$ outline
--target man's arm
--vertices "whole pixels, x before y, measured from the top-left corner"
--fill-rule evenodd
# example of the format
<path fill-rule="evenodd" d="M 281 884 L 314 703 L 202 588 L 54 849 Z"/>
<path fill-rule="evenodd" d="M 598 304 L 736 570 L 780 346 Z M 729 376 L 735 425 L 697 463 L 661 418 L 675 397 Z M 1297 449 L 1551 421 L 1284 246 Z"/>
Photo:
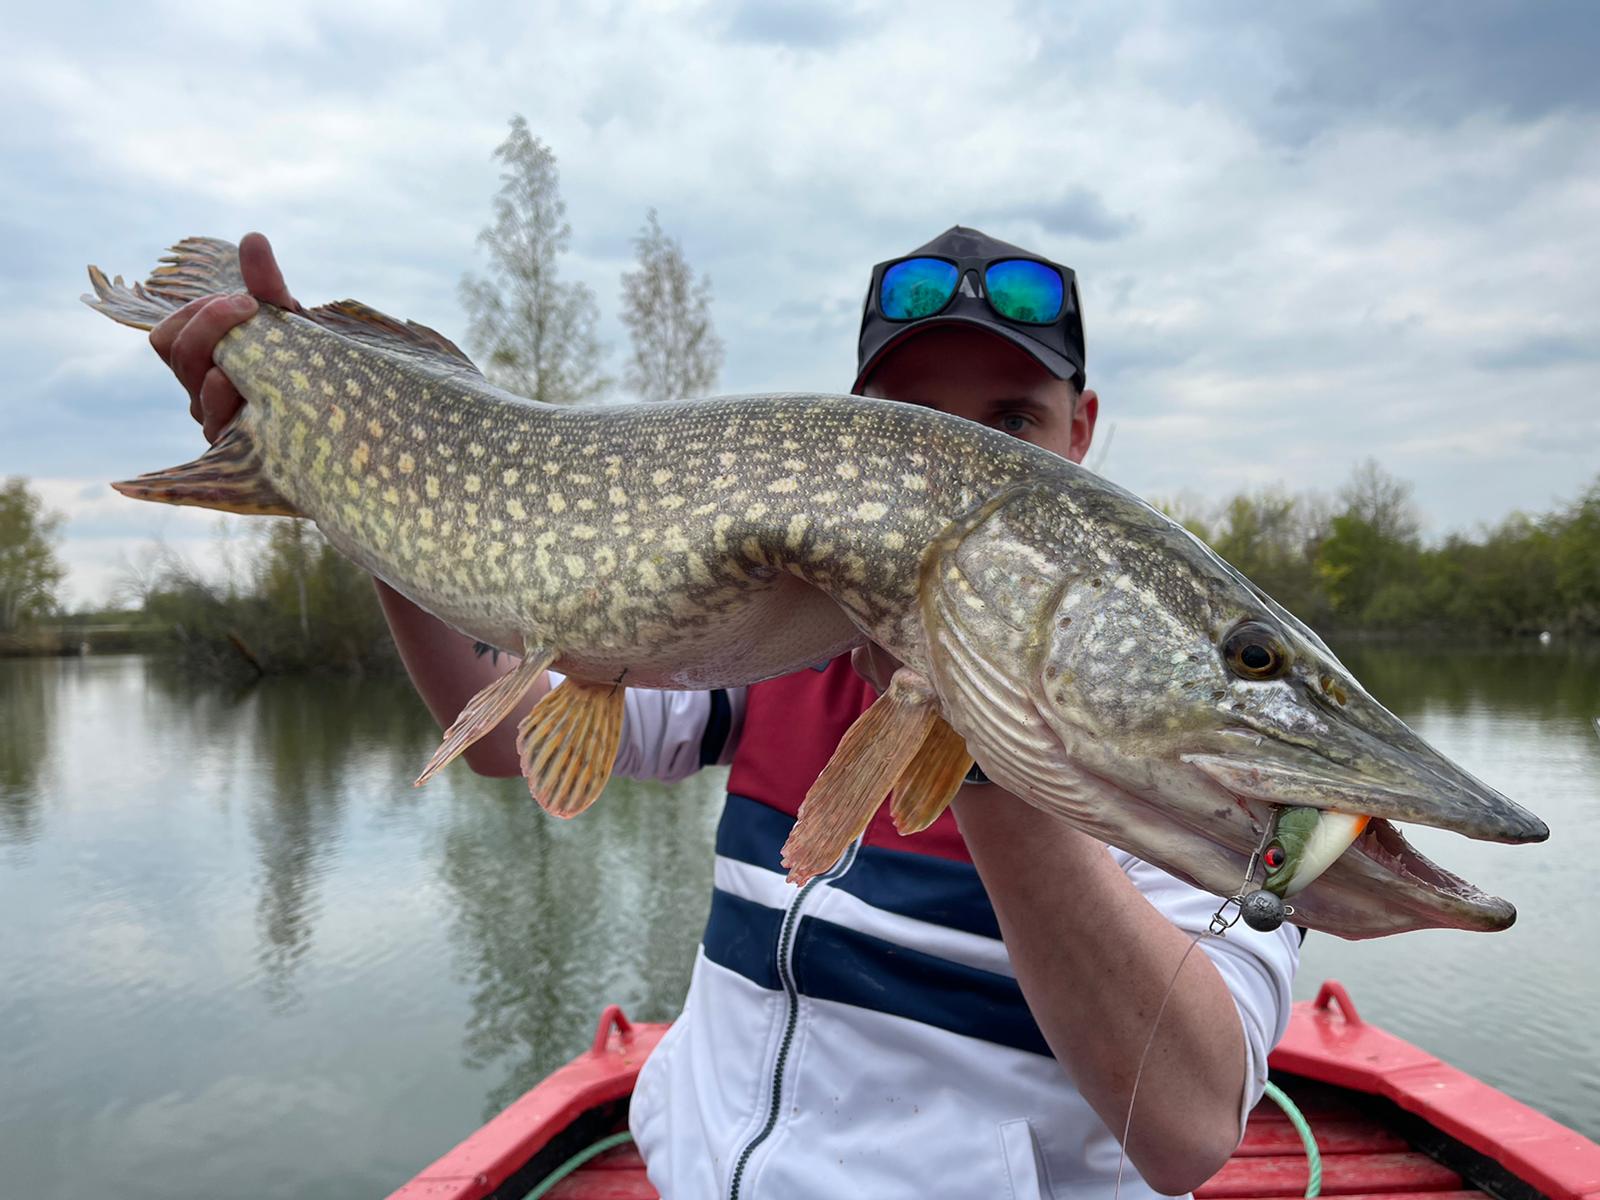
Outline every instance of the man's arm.
<path fill-rule="evenodd" d="M 1175 1196 L 1202 1184 L 1227 1160 L 1238 1142 L 1249 1063 L 1239 1010 L 1219 969 L 1199 946 L 1185 957 L 1194 935 L 1180 929 L 1150 902 L 1100 843 L 994 784 L 963 786 L 951 806 L 989 897 L 1021 990 L 1047 1042 L 1101 1120 L 1121 1140 L 1141 1056 L 1170 983 L 1171 991 L 1145 1063 L 1126 1149 L 1129 1160 L 1151 1186 Z M 880 692 L 899 663 L 871 644 L 853 652 L 853 664 Z"/>
<path fill-rule="evenodd" d="M 1119 1139 L 1122 1135 L 1138 1062 L 1173 974 L 1193 940 L 1147 901 L 1100 843 L 994 785 L 964 786 L 952 805 L 961 831 L 990 898 L 1020 986 L 1049 1045 L 1089 1104 Z M 1236 1147 L 1246 1076 L 1246 1053 L 1239 1015 L 1221 973 L 1198 947 L 1184 962 L 1147 1056 L 1127 1148 L 1128 1160 L 1155 1189 L 1172 1195 L 1190 1191 L 1214 1174 Z"/>
<path fill-rule="evenodd" d="M 448 727 L 474 695 L 514 667 L 518 660 L 508 655 L 478 654 L 471 641 L 382 582 L 375 580 L 380 604 L 403 663 L 413 685 L 441 728 Z M 551 689 L 548 671 L 533 683 L 513 713 L 464 752 L 463 757 L 473 771 L 483 775 L 505 777 L 522 774 L 515 743 L 517 722 Z"/>

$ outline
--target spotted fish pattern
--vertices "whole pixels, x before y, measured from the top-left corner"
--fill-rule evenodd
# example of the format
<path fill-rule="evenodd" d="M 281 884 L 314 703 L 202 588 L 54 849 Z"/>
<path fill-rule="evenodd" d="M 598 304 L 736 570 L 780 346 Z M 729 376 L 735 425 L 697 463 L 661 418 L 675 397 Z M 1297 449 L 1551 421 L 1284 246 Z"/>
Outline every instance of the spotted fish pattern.
<path fill-rule="evenodd" d="M 213 357 L 248 402 L 210 450 L 194 462 L 113 485 L 138 499 L 310 518 L 345 555 L 470 638 L 522 658 L 466 705 L 418 780 L 421 784 L 510 716 L 552 663 L 568 677 L 517 720 L 516 748 L 532 795 L 557 816 L 580 813 L 605 787 L 620 735 L 623 687 L 734 687 L 815 664 L 870 639 L 904 663 L 810 789 L 784 856 L 797 883 L 827 869 L 892 791 L 894 820 L 908 832 L 937 818 L 977 756 L 990 778 L 1081 829 L 1221 894 L 1237 887 L 1278 807 L 1310 807 L 1377 819 L 1342 822 L 1321 874 L 1294 898 L 1298 922 L 1355 937 L 1420 927 L 1505 928 L 1515 910 L 1415 856 L 1385 819 L 1417 820 L 1485 839 L 1539 841 L 1544 824 L 1434 752 L 1370 698 L 1317 637 L 1172 521 L 1096 474 L 1003 433 L 926 408 L 856 397 L 792 394 L 581 408 L 538 405 L 494 387 L 446 337 L 347 301 L 292 311 L 267 305 L 222 338 Z M 91 306 L 124 323 L 147 329 L 193 297 L 240 287 L 236 249 L 223 241 L 188 239 L 141 285 L 91 272 Z"/>
<path fill-rule="evenodd" d="M 533 403 L 492 386 L 451 343 L 434 333 L 348 301 L 300 313 L 267 306 L 223 337 L 214 359 L 249 403 L 211 458 L 247 459 L 284 504 L 253 510 L 295 512 L 312 519 L 338 549 L 429 611 L 480 642 L 513 653 L 549 647 L 563 670 L 588 678 L 667 687 L 735 686 L 821 661 L 867 637 L 916 660 L 916 586 L 920 553 L 954 518 L 1014 480 L 1061 473 L 1063 460 L 1005 435 L 928 409 L 855 397 L 791 394 L 607 407 L 565 408 Z M 196 238 L 173 252 L 189 286 L 162 294 L 160 274 L 133 293 L 107 281 L 90 303 L 126 320 L 128 299 L 147 299 L 149 323 L 226 273 L 236 252 L 227 244 Z M 161 486 L 165 472 L 120 487 L 148 498 L 186 502 Z M 211 493 L 187 502 L 215 504 Z"/>

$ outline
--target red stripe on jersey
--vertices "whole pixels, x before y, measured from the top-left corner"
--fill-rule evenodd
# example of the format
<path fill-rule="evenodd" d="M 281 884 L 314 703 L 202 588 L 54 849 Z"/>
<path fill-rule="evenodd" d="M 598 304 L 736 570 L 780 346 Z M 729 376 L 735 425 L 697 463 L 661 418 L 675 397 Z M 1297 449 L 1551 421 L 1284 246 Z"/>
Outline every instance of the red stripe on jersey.
<path fill-rule="evenodd" d="M 876 691 L 852 669 L 849 655 L 841 655 L 821 671 L 807 669 L 748 687 L 743 727 L 732 764 L 728 790 L 793 816 L 849 726 L 876 699 Z M 926 831 L 903 838 L 895 829 L 886 805 L 875 814 L 864 841 L 869 846 L 971 862 L 952 813 L 947 809 Z"/>

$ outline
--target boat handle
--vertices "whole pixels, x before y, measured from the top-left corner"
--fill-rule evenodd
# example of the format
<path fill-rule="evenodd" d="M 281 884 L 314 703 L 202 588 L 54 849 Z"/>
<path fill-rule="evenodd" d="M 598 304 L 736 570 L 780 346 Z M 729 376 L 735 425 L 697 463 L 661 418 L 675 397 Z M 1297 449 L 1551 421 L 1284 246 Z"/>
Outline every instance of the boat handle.
<path fill-rule="evenodd" d="M 1314 1007 L 1319 1010 L 1327 1010 L 1332 1002 L 1336 1003 L 1346 1023 L 1353 1026 L 1360 1026 L 1364 1023 L 1346 989 L 1341 983 L 1333 980 L 1326 980 L 1322 984 L 1314 1002 Z"/>
<path fill-rule="evenodd" d="M 597 1055 L 604 1054 L 611 1029 L 615 1028 L 620 1038 L 627 1040 L 631 1038 L 633 1031 L 632 1025 L 619 1005 L 613 1004 L 607 1006 L 602 1012 L 591 1047 L 591 1053 Z"/>

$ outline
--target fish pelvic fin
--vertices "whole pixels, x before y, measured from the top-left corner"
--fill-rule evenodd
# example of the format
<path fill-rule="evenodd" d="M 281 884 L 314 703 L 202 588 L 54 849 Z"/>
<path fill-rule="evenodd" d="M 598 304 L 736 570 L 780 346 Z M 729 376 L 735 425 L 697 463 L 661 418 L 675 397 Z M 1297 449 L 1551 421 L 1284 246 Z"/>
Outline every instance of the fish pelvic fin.
<path fill-rule="evenodd" d="M 94 294 L 81 296 L 84 303 L 121 324 L 148 331 L 186 303 L 202 296 L 246 291 L 240 270 L 237 245 L 220 239 L 193 236 L 176 243 L 144 283 L 125 284 L 120 275 L 110 279 L 95 265 L 87 268 Z"/>
<path fill-rule="evenodd" d="M 791 883 L 801 884 L 827 870 L 864 830 L 893 785 L 911 763 L 937 716 L 933 691 L 919 674 L 902 667 L 892 678 L 886 691 L 852 724 L 801 804 L 796 823 L 783 848 L 782 859 Z"/>
<path fill-rule="evenodd" d="M 441 743 L 413 785 L 421 786 L 504 720 L 533 684 L 555 659 L 555 653 L 533 650 L 523 657 L 516 668 L 502 675 L 471 698 L 445 733 Z"/>
<path fill-rule="evenodd" d="M 598 684 L 567 678 L 540 700 L 519 726 L 517 745 L 523 773 L 533 798 L 551 814 L 567 819 L 581 813 L 598 798 L 608 781 L 620 744 L 626 691 L 618 684 Z"/>
<path fill-rule="evenodd" d="M 963 738 L 936 714 L 914 757 L 895 783 L 890 808 L 896 829 L 903 835 L 920 832 L 931 826 L 957 794 L 974 761 Z"/>
<path fill-rule="evenodd" d="M 183 506 L 195 506 L 242 514 L 299 517 L 306 515 L 280 494 L 265 474 L 261 454 L 250 424 L 242 417 L 235 420 L 206 452 L 192 462 L 111 484 L 116 491 L 131 498 Z"/>

